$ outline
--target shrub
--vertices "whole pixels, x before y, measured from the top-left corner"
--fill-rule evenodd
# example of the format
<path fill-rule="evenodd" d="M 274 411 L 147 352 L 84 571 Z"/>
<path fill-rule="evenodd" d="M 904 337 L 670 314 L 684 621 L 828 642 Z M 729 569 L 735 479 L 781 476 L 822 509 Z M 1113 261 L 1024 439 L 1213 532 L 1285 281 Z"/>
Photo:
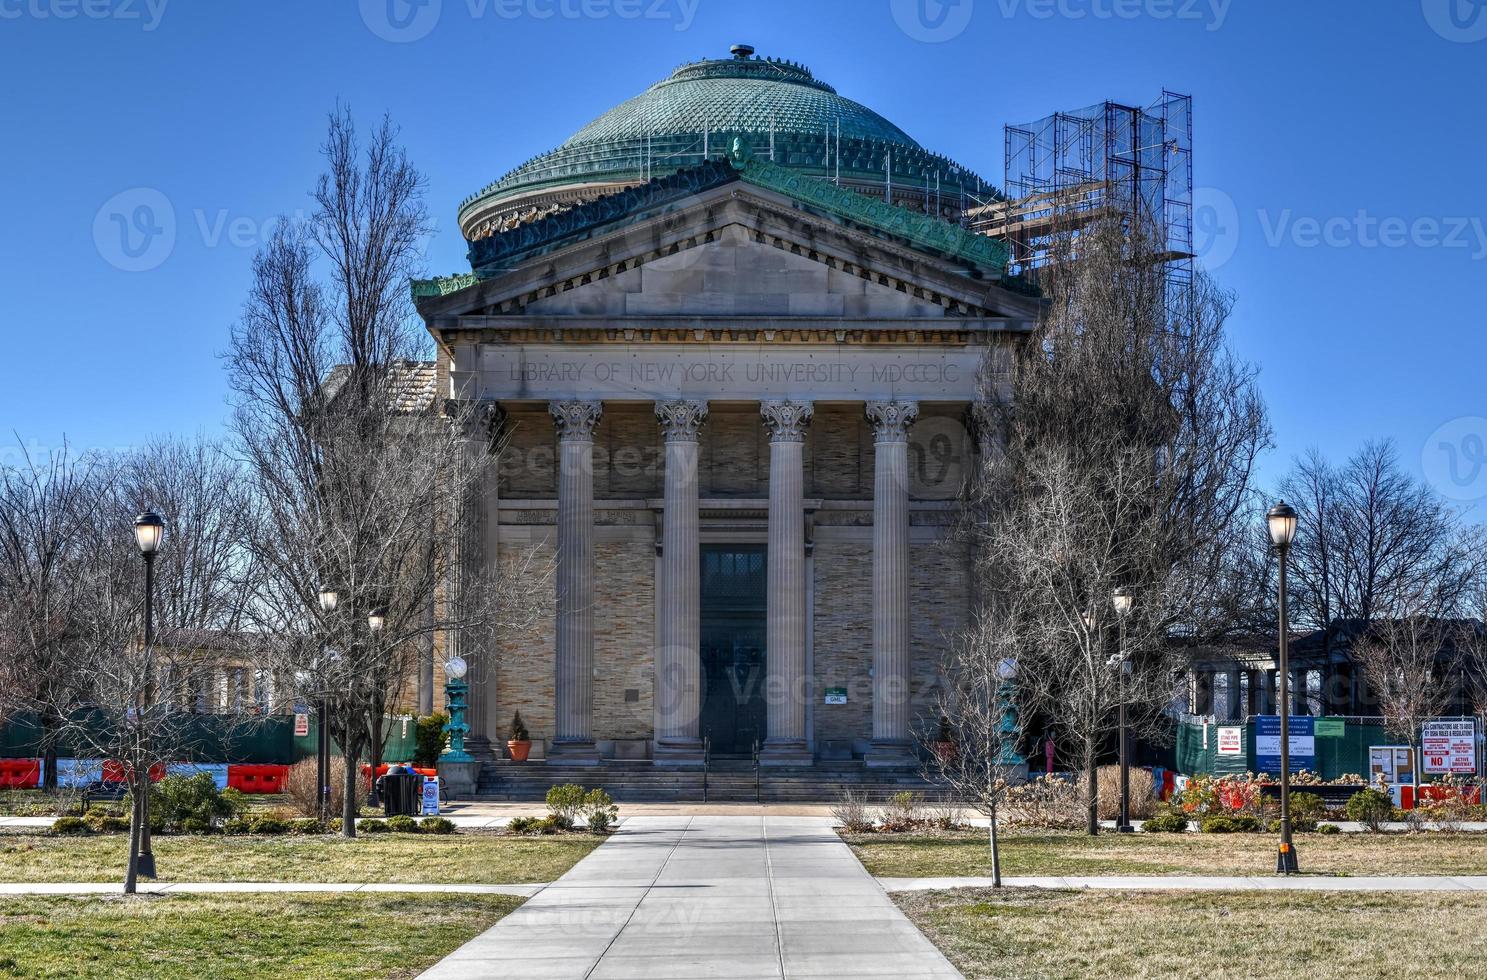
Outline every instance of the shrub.
<path fill-rule="evenodd" d="M 1323 835 L 1333 835 L 1341 833 L 1341 829 L 1338 825 L 1331 823 L 1321 824 L 1316 828 L 1316 832 Z"/>
<path fill-rule="evenodd" d="M 127 833 L 130 829 L 130 818 L 107 814 L 103 814 L 93 825 L 96 830 L 101 833 Z"/>
<path fill-rule="evenodd" d="M 550 815 L 537 821 L 536 830 L 541 835 L 553 835 L 572 828 L 570 823 L 554 815 Z"/>
<path fill-rule="evenodd" d="M 321 835 L 329 832 L 328 825 L 314 818 L 302 818 L 288 821 L 290 833 L 301 835 Z"/>
<path fill-rule="evenodd" d="M 391 830 L 385 820 L 374 818 L 360 820 L 357 825 L 360 831 L 373 834 L 382 833 L 386 833 Z"/>
<path fill-rule="evenodd" d="M 965 809 L 959 804 L 952 801 L 944 801 L 926 805 L 927 821 L 932 828 L 943 831 L 952 831 L 964 827 L 963 813 Z"/>
<path fill-rule="evenodd" d="M 410 815 L 397 815 L 388 818 L 385 822 L 388 831 L 398 833 L 418 833 L 418 822 Z"/>
<path fill-rule="evenodd" d="M 510 729 L 509 740 L 519 742 L 530 741 L 530 734 L 518 710 L 514 714 Z"/>
<path fill-rule="evenodd" d="M 284 790 L 289 797 L 296 812 L 305 817 L 316 817 L 318 813 L 317 807 L 316 760 L 311 758 L 302 760 L 291 767 L 284 782 Z M 329 813 L 338 814 L 343 810 L 345 765 L 342 757 L 332 756 L 327 777 L 330 789 L 329 796 Z"/>
<path fill-rule="evenodd" d="M 223 833 L 231 835 L 244 835 L 251 832 L 251 822 L 244 819 L 233 819 L 226 821 L 223 825 Z"/>
<path fill-rule="evenodd" d="M 510 819 L 507 825 L 507 831 L 518 834 L 527 834 L 535 832 L 542 819 L 534 816 L 517 816 Z"/>
<path fill-rule="evenodd" d="M 1086 812 L 1077 789 L 1070 781 L 1057 777 L 1044 775 L 1009 790 L 1007 798 L 1008 821 L 1044 829 L 1079 829 L 1085 826 Z"/>
<path fill-rule="evenodd" d="M 1153 781 L 1150 771 L 1133 766 L 1129 773 L 1130 803 L 1129 807 L 1131 819 L 1143 819 L 1154 813 L 1161 803 L 1152 796 Z M 1099 818 L 1103 820 L 1117 820 L 1119 815 L 1120 771 L 1119 765 L 1106 765 L 1097 770 Z"/>
<path fill-rule="evenodd" d="M 59 835 L 87 835 L 90 831 L 89 826 L 81 817 L 60 817 L 55 820 L 51 828 L 53 833 Z"/>
<path fill-rule="evenodd" d="M 219 790 L 212 775 L 203 772 L 190 776 L 169 775 L 152 786 L 151 797 L 152 830 L 156 814 L 165 829 L 199 833 L 185 828 L 188 822 L 194 827 L 210 826 L 240 815 L 247 803 L 236 790 Z"/>
<path fill-rule="evenodd" d="M 579 784 L 564 784 L 551 787 L 546 794 L 546 802 L 549 812 L 550 818 L 558 823 L 561 829 L 570 829 L 579 818 L 585 802 L 585 789 Z"/>
<path fill-rule="evenodd" d="M 423 819 L 419 825 L 419 831 L 424 834 L 445 835 L 454 833 L 456 828 L 453 822 L 447 818 L 434 816 Z"/>
<path fill-rule="evenodd" d="M 911 791 L 901 791 L 892 795 L 888 803 L 883 806 L 879 815 L 879 822 L 883 831 L 892 833 L 910 831 L 919 827 L 923 822 L 920 812 L 923 797 Z"/>
<path fill-rule="evenodd" d="M 1232 833 L 1237 831 L 1234 818 L 1225 815 L 1217 814 L 1203 818 L 1199 826 L 1201 833 Z"/>
<path fill-rule="evenodd" d="M 838 824 L 849 833 L 869 833 L 875 831 L 875 824 L 868 805 L 866 792 L 843 786 L 838 789 L 837 801 L 831 806 L 831 814 Z"/>
<path fill-rule="evenodd" d="M 439 756 L 447 744 L 448 736 L 444 729 L 449 720 L 445 713 L 434 713 L 417 719 L 415 736 L 416 740 L 414 760 L 418 766 L 429 767 L 436 765 Z"/>
<path fill-rule="evenodd" d="M 1358 822 L 1371 832 L 1379 832 L 1383 830 L 1383 824 L 1392 818 L 1394 809 L 1389 795 L 1376 789 L 1368 788 L 1353 794 L 1347 802 L 1345 811 L 1348 818 Z"/>
<path fill-rule="evenodd" d="M 1189 823 L 1188 818 L 1181 813 L 1168 808 L 1167 810 L 1146 819 L 1142 826 L 1143 832 L 1156 833 L 1181 833 L 1186 831 Z"/>
<path fill-rule="evenodd" d="M 205 835 L 219 832 L 218 825 L 193 817 L 182 820 L 179 829 L 182 834 Z"/>
<path fill-rule="evenodd" d="M 290 831 L 290 825 L 284 820 L 269 816 L 263 816 L 249 820 L 249 832 L 256 835 L 281 835 Z"/>
<path fill-rule="evenodd" d="M 601 788 L 596 788 L 585 794 L 581 811 L 591 833 L 604 833 L 609 831 L 618 817 L 618 809 L 607 792 Z"/>
<path fill-rule="evenodd" d="M 1316 794 L 1305 792 L 1290 793 L 1290 806 L 1293 828 L 1299 829 L 1298 825 L 1302 823 L 1310 823 L 1314 827 L 1317 821 L 1326 816 L 1327 808 L 1321 797 Z"/>
<path fill-rule="evenodd" d="M 1262 825 L 1259 818 L 1252 814 L 1240 813 L 1229 817 L 1234 832 L 1249 833 L 1260 831 Z"/>

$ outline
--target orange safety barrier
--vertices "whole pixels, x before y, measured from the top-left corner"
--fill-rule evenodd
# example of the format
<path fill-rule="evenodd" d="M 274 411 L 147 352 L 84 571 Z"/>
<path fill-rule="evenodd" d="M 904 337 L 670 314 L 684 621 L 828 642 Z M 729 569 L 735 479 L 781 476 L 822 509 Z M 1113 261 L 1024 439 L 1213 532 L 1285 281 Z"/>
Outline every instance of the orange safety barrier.
<path fill-rule="evenodd" d="M 227 782 L 229 787 L 244 793 L 256 793 L 261 794 L 282 792 L 289 769 L 289 765 L 271 764 L 237 764 L 228 766 Z"/>
<path fill-rule="evenodd" d="M 362 764 L 361 769 L 364 785 L 370 788 L 372 778 L 372 769 L 368 764 Z M 415 772 L 428 777 L 437 778 L 437 768 L 410 767 Z M 376 776 L 380 778 L 386 774 L 392 763 L 383 763 L 376 768 Z"/>
<path fill-rule="evenodd" d="M 0 759 L 0 788 L 9 789 L 35 788 L 40 784 L 41 765 L 39 759 Z"/>
<path fill-rule="evenodd" d="M 101 774 L 101 780 L 106 783 L 125 783 L 129 771 L 121 761 L 115 760 L 108 760 L 103 763 Z M 150 767 L 149 774 L 151 782 L 159 782 L 166 775 L 166 766 L 162 763 L 156 763 Z"/>

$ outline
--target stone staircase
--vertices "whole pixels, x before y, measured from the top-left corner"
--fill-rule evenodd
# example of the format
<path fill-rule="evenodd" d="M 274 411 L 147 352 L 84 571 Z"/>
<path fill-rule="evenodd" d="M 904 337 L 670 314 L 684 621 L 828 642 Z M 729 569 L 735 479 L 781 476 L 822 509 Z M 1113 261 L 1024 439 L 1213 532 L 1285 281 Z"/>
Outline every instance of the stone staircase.
<path fill-rule="evenodd" d="M 824 762 L 812 767 L 759 769 L 757 777 L 751 760 L 715 759 L 704 774 L 704 770 L 658 768 L 648 761 L 609 761 L 593 767 L 538 762 L 516 763 L 509 760 L 486 762 L 482 767 L 475 799 L 494 802 L 541 802 L 550 786 L 568 783 L 603 788 L 618 802 L 701 803 L 781 803 L 814 804 L 835 802 L 842 788 L 848 787 L 865 794 L 870 802 L 884 802 L 896 792 L 913 791 L 930 800 L 944 797 L 944 788 L 913 770 L 901 771 L 869 769 L 861 762 Z"/>

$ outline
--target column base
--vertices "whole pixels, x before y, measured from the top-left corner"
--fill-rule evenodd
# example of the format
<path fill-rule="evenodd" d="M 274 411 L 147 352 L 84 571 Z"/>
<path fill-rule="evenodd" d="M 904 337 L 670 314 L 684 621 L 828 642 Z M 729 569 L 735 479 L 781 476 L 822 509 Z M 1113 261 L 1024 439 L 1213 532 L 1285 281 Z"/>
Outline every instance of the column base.
<path fill-rule="evenodd" d="M 493 759 L 499 756 L 492 742 L 486 737 L 467 734 L 464 743 L 466 752 L 477 759 Z"/>
<path fill-rule="evenodd" d="M 456 760 L 446 757 L 440 757 L 436 766 L 439 777 L 443 779 L 446 798 L 452 800 L 465 799 L 471 797 L 476 793 L 481 765 L 477 760 L 464 761 Z"/>
<path fill-rule="evenodd" d="M 813 765 L 814 761 L 813 755 L 804 739 L 767 739 L 762 747 L 759 758 L 759 765 L 766 767 L 808 767 Z"/>
<path fill-rule="evenodd" d="M 906 740 L 873 740 L 864 759 L 866 766 L 870 768 L 916 768 L 919 764 L 919 760 L 913 749 L 912 743 Z"/>
<path fill-rule="evenodd" d="M 661 767 L 678 768 L 701 768 L 704 764 L 704 757 L 701 739 L 670 739 L 656 744 L 654 750 L 653 765 Z"/>
<path fill-rule="evenodd" d="M 601 759 L 593 740 L 555 740 L 552 744 L 547 756 L 547 762 L 566 765 L 600 765 Z"/>

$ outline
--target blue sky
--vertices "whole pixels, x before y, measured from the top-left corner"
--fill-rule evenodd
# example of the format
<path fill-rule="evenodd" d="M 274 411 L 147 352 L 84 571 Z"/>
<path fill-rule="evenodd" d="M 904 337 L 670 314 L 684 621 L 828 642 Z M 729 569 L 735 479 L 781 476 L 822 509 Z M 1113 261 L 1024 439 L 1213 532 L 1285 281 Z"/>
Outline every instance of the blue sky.
<path fill-rule="evenodd" d="M 1270 479 L 1310 445 L 1341 458 L 1368 438 L 1395 437 L 1406 465 L 1466 503 L 1487 494 L 1487 406 L 1481 377 L 1487 348 L 1487 108 L 1487 6 L 1482 0 L 1282 1 L 1248 0 L 612 0 L 373 0 L 0 0 L 0 100 L 4 357 L 0 359 L 0 423 L 33 446 L 124 447 L 161 432 L 219 432 L 227 410 L 220 355 L 244 294 L 252 252 L 277 214 L 306 210 L 326 114 L 340 98 L 366 121 L 387 110 L 401 126 L 410 155 L 429 177 L 429 207 L 441 226 L 429 245 L 430 272 L 459 270 L 465 250 L 453 220 L 460 199 L 690 59 L 724 56 L 732 42 L 751 41 L 761 54 L 802 61 L 844 94 L 874 108 L 929 146 L 1000 180 L 1004 125 L 1103 100 L 1150 103 L 1164 87 L 1194 95 L 1198 247 L 1223 283 L 1239 294 L 1231 335 L 1239 354 L 1258 363 L 1278 442 L 1262 471 Z M 121 250 L 120 226 L 172 214 L 174 239 L 136 256 Z"/>

